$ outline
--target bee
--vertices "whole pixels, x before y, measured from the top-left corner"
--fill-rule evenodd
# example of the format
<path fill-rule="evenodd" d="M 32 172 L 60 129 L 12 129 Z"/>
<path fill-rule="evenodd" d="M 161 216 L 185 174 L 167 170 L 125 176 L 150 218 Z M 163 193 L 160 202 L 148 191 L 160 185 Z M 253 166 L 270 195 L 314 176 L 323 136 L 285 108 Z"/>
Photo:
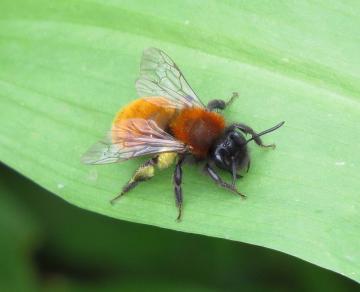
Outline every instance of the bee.
<path fill-rule="evenodd" d="M 246 196 L 238 191 L 235 184 L 237 179 L 242 176 L 237 172 L 243 169 L 249 170 L 250 160 L 247 145 L 250 141 L 254 141 L 258 146 L 275 148 L 274 144 L 264 145 L 260 137 L 281 127 L 284 121 L 273 127 L 259 133 L 255 132 L 251 127 L 241 123 L 227 124 L 221 111 L 230 106 L 239 95 L 235 92 L 228 101 L 218 99 L 212 100 L 206 105 L 200 100 L 188 83 L 178 67 L 168 55 L 160 49 L 150 48 L 144 50 L 140 68 L 140 75 L 136 82 L 136 89 L 140 98 L 133 101 L 118 112 L 113 121 L 112 126 L 107 136 L 89 149 L 82 157 L 82 162 L 89 164 L 105 164 L 125 161 L 136 157 L 149 156 L 149 160 L 139 166 L 117 196 L 111 200 L 112 204 L 139 184 L 152 178 L 156 169 L 165 169 L 175 164 L 173 176 L 173 181 L 176 205 L 178 209 L 177 221 L 181 219 L 183 206 L 182 182 L 183 178 L 182 167 L 185 161 L 192 160 L 202 162 L 205 174 L 220 187 L 230 191 L 244 198 Z M 217 167 L 231 173 L 232 183 L 225 182 L 218 173 Z M 250 139 L 246 139 L 245 135 L 249 135 Z"/>

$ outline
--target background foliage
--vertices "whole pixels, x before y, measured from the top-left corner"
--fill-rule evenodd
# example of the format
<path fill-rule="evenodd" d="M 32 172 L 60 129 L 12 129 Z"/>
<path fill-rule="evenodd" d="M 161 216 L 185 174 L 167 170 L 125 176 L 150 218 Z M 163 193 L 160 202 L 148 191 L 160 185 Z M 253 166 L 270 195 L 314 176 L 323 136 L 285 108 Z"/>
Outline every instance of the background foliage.
<path fill-rule="evenodd" d="M 358 1 L 281 2 L 253 1 L 249 2 L 205 1 L 179 3 L 134 1 L 83 1 L 3 0 L 0 5 L 0 160 L 53 193 L 77 206 L 115 218 L 250 243 L 282 251 L 343 274 L 357 281 L 360 277 L 360 256 L 359 243 L 360 219 L 358 134 L 360 57 L 358 30 L 360 9 Z M 108 203 L 139 162 L 133 161 L 118 165 L 90 167 L 79 164 L 80 155 L 106 131 L 116 110 L 135 97 L 133 83 L 136 77 L 142 49 L 149 46 L 160 47 L 169 53 L 182 69 L 189 81 L 205 102 L 213 98 L 226 98 L 237 89 L 242 97 L 226 114 L 228 119 L 249 123 L 256 129 L 264 129 L 282 120 L 287 121 L 285 127 L 265 139 L 278 143 L 277 151 L 263 151 L 252 146 L 253 167 L 238 186 L 250 198 L 245 202 L 212 186 L 197 168 L 185 167 L 185 214 L 182 224 L 175 223 L 176 212 L 173 201 L 170 170 L 162 173 L 146 185 L 140 187 L 114 207 Z M 20 240 L 31 229 L 31 220 L 24 220 L 28 226 L 13 220 L 15 226 L 25 231 L 19 233 Z M 27 216 L 21 211 L 9 211 L 9 216 Z M 63 240 L 70 240 L 72 234 L 63 234 Z M 57 217 L 64 218 L 59 210 Z M 23 274 L 29 276 L 24 267 Z"/>

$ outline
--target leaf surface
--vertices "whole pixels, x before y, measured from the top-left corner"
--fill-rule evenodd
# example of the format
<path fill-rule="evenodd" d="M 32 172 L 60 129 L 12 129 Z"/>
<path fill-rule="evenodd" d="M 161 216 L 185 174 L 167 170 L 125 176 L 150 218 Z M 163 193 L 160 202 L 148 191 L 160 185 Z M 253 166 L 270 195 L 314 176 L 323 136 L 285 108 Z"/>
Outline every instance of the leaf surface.
<path fill-rule="evenodd" d="M 359 2 L 319 1 L 315 4 L 296 1 L 281 2 L 247 1 L 204 1 L 175 3 L 166 1 L 84 1 L 2 0 L 0 6 L 0 160 L 70 203 L 111 217 L 183 231 L 250 243 L 282 251 L 360 281 L 360 202 L 359 105 L 360 75 Z M 176 211 L 174 203 L 170 169 L 160 173 L 151 181 L 140 186 L 113 207 L 108 203 L 128 179 L 140 161 L 129 161 L 121 164 L 89 167 L 80 163 L 81 155 L 106 133 L 117 110 L 136 97 L 134 82 L 137 77 L 142 50 L 150 46 L 159 47 L 168 53 L 180 67 L 191 85 L 205 103 L 214 98 L 228 99 L 233 91 L 239 91 L 240 97 L 225 114 L 228 121 L 245 122 L 260 132 L 285 119 L 285 126 L 263 139 L 269 143 L 274 142 L 278 145 L 275 151 L 262 150 L 251 144 L 252 168 L 238 184 L 238 188 L 249 197 L 245 201 L 214 186 L 196 166 L 186 166 L 184 170 L 185 213 L 183 223 L 175 223 Z"/>

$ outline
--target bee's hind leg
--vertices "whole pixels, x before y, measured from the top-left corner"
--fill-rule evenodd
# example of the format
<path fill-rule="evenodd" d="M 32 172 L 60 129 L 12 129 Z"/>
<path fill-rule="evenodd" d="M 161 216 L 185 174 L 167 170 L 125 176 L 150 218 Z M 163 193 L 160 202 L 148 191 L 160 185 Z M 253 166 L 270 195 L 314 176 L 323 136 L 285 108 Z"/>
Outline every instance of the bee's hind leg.
<path fill-rule="evenodd" d="M 207 109 L 211 111 L 217 110 L 215 111 L 224 110 L 233 103 L 234 100 L 239 96 L 237 92 L 233 92 L 233 94 L 232 96 L 227 102 L 223 100 L 219 99 L 215 99 L 210 101 L 207 105 Z"/>
<path fill-rule="evenodd" d="M 132 177 L 122 189 L 121 193 L 111 200 L 110 203 L 113 204 L 125 194 L 134 188 L 141 182 L 151 179 L 154 175 L 155 171 L 155 167 L 158 163 L 158 156 L 156 156 L 147 161 L 140 166 L 134 173 Z"/>

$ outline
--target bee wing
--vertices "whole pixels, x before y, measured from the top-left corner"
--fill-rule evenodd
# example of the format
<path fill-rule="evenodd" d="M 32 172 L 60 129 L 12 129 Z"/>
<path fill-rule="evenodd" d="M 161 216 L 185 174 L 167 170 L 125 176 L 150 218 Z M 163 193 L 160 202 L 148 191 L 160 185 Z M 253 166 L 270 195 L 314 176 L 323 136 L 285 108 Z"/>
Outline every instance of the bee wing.
<path fill-rule="evenodd" d="M 178 108 L 190 107 L 194 106 L 201 107 L 205 107 L 204 105 L 194 92 L 188 83 L 178 67 L 166 53 L 156 48 L 149 48 L 144 50 L 140 68 L 140 76 L 136 83 L 136 88 L 137 92 L 140 97 L 146 97 L 150 102 L 152 97 L 160 97 L 158 96 L 166 97 L 171 107 Z"/>
<path fill-rule="evenodd" d="M 129 119 L 115 126 L 105 138 L 94 145 L 82 156 L 82 162 L 88 164 L 104 164 L 124 161 L 136 157 L 147 155 L 153 155 L 165 152 L 175 152 L 179 153 L 183 152 L 187 149 L 185 145 L 163 130 L 152 120 L 136 119 Z"/>

